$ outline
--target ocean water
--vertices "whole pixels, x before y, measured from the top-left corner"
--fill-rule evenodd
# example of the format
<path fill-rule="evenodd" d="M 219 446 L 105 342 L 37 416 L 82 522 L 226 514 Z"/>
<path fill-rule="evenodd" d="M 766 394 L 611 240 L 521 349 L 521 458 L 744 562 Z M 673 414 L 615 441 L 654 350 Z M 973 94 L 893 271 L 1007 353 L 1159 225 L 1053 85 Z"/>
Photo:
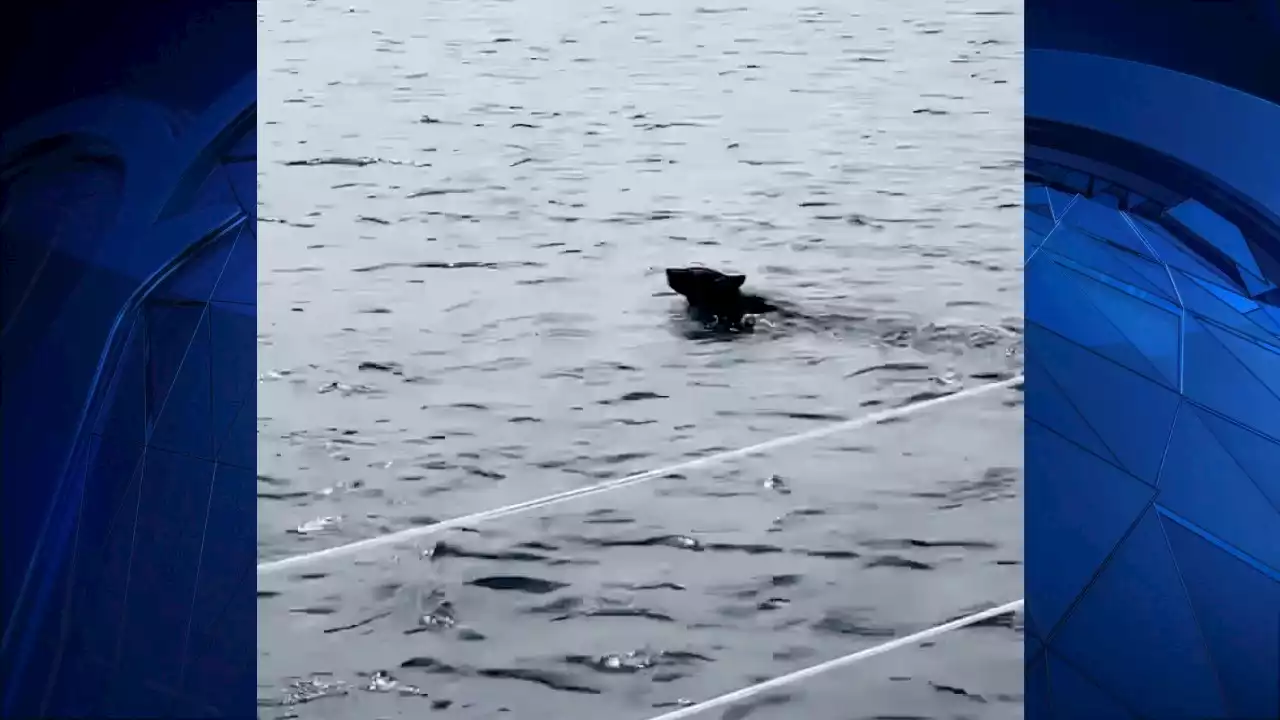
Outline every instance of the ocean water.
<path fill-rule="evenodd" d="M 264 563 L 675 464 L 998 380 L 1021 372 L 1022 21 L 1020 4 L 873 0 L 857 4 L 751 0 L 713 3 L 387 0 L 276 0 L 260 4 L 259 554 Z M 644 484 L 258 577 L 260 715 L 265 718 L 644 718 L 1022 596 L 1022 393 L 1003 390 L 750 457 L 665 473 Z M 834 719 L 1022 717 L 1022 620 L 1014 616 L 887 654 L 705 717 Z M 747 288 L 798 309 L 793 316 L 764 318 L 752 333 L 712 334 L 690 323 L 661 270 L 692 263 L 747 274 Z"/>

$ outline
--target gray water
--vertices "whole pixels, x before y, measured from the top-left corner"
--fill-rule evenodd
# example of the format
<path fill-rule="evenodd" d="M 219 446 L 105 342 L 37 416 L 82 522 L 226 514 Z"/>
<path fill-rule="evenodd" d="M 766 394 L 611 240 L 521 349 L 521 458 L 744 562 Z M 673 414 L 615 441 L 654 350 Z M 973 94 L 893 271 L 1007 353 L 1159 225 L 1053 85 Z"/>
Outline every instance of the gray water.
<path fill-rule="evenodd" d="M 1021 370 L 1021 3 L 903 0 L 819 4 L 766 0 L 719 3 L 383 0 L 275 0 L 260 5 L 259 557 L 270 561 L 677 463 L 1010 376 Z M 1022 596 L 1021 392 L 1002 391 L 754 457 L 673 473 L 650 483 L 259 579 L 260 714 L 264 717 L 644 718 Z M 885 655 L 706 717 L 847 720 L 882 717 L 1022 717 L 1020 617 Z M 764 320 L 752 334 L 711 335 L 690 324 L 662 280 L 662 267 L 697 263 L 748 274 L 747 288 L 797 307 L 797 316 Z"/>

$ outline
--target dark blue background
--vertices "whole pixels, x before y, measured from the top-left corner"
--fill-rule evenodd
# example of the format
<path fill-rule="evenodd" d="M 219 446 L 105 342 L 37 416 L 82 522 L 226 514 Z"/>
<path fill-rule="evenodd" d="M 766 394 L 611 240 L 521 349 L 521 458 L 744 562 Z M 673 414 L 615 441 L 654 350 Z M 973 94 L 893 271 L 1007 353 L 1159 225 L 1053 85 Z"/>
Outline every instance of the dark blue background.
<path fill-rule="evenodd" d="M 1027 42 L 1027 430 L 1027 716 L 1033 720 L 1076 718 L 1280 718 L 1280 290 L 1280 98 L 1280 5 L 1274 2 L 1027 0 Z"/>
<path fill-rule="evenodd" d="M 0 622 L 0 710 L 4 717 L 255 717 L 255 380 L 256 8 L 254 2 L 179 1 L 91 3 L 47 1 L 5 5 L 0 65 L 0 333 L 0 553 Z"/>
<path fill-rule="evenodd" d="M 1280 79 L 1275 70 L 1280 62 L 1280 44 L 1276 43 L 1280 27 L 1280 4 L 1272 0 L 1026 0 L 1025 40 L 1028 48 L 1069 50 L 1138 61 L 1201 77 L 1270 100 L 1280 100 Z"/>

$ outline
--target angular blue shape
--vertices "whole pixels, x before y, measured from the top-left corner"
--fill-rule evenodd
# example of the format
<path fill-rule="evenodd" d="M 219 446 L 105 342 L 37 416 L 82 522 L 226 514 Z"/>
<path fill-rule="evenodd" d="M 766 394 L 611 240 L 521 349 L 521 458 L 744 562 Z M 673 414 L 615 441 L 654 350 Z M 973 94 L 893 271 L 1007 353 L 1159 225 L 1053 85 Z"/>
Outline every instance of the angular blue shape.
<path fill-rule="evenodd" d="M 1233 461 L 1246 473 L 1274 507 L 1280 507 L 1280 474 L 1276 470 L 1280 465 L 1280 441 L 1266 437 L 1237 423 L 1209 412 L 1198 411 L 1199 418 L 1231 456 Z"/>
<path fill-rule="evenodd" d="M 1204 327 L 1234 356 L 1240 361 L 1257 380 L 1268 388 L 1273 396 L 1280 397 L 1280 346 L 1255 338 L 1246 338 L 1210 323 L 1204 323 Z"/>
<path fill-rule="evenodd" d="M 121 638 L 124 613 L 127 607 L 128 581 L 132 567 L 136 538 L 136 525 L 141 469 L 137 477 L 126 489 L 109 532 L 98 546 L 83 548 L 77 559 L 77 568 L 83 570 L 73 591 L 74 623 L 72 631 L 78 642 L 74 646 L 77 650 L 114 665 Z"/>
<path fill-rule="evenodd" d="M 212 418 L 215 452 L 220 459 L 233 423 L 247 403 L 251 409 L 256 389 L 256 318 L 245 305 L 212 303 L 209 307 L 211 387 L 213 401 Z M 251 436 L 244 448 L 228 450 L 244 458 L 246 449 L 252 448 L 257 440 Z M 235 442 L 244 444 L 246 437 L 238 435 Z"/>
<path fill-rule="evenodd" d="M 1043 238 L 1051 233 L 1057 225 L 1053 220 L 1042 215 L 1034 214 L 1024 214 L 1024 228 L 1035 233 L 1041 238 Z"/>
<path fill-rule="evenodd" d="M 153 298 L 172 300 L 191 300 L 207 302 L 210 298 L 216 285 L 225 272 L 230 253 L 240 235 L 247 232 L 243 224 L 225 232 L 207 248 L 187 262 L 159 287 L 154 291 Z"/>
<path fill-rule="evenodd" d="M 1181 326 L 1180 313 L 1174 314 L 1140 298 L 1083 275 L 1074 278 L 1096 307 L 1107 319 L 1160 373 L 1167 387 L 1177 389 L 1180 385 L 1180 342 Z"/>
<path fill-rule="evenodd" d="M 1212 657 L 1227 703 L 1230 718 L 1280 717 L 1280 581 L 1261 572 L 1209 542 L 1180 523 L 1162 517 L 1163 525 L 1197 618 L 1201 633 Z"/>
<path fill-rule="evenodd" d="M 1101 437 L 1107 439 L 1110 450 L 1133 476 L 1154 486 L 1167 444 L 1174 416 L 1181 399 L 1178 393 L 1033 325 L 1027 328 L 1027 344 L 1037 348 L 1034 357 L 1045 369 L 1080 414 Z"/>
<path fill-rule="evenodd" d="M 1201 237 L 1205 238 L 1241 266 L 1244 271 L 1260 278 L 1262 274 L 1250 248 L 1237 227 L 1196 200 L 1189 199 L 1169 210 L 1168 214 Z"/>
<path fill-rule="evenodd" d="M 1258 308 L 1252 301 L 1243 301 L 1249 303 L 1247 307 L 1231 299 L 1244 300 L 1241 296 L 1206 281 L 1200 280 L 1179 272 L 1176 276 L 1184 306 L 1189 313 L 1215 322 L 1263 341 L 1275 342 L 1277 338 L 1270 328 L 1256 323 L 1246 312 Z"/>
<path fill-rule="evenodd" d="M 1218 285 L 1199 278 L 1192 278 L 1198 285 L 1241 314 L 1257 309 L 1258 303 Z"/>
<path fill-rule="evenodd" d="M 215 707 L 223 714 L 256 701 L 256 664 L 232 662 L 239 648 L 255 645 L 257 629 L 254 623 L 241 620 L 254 617 L 256 610 L 256 598 L 251 594 L 232 590 L 221 613 L 211 618 L 194 617 L 195 622 L 192 628 L 192 648 L 199 648 L 187 657 L 182 694 L 199 703 Z M 255 575 L 251 571 L 242 578 L 242 583 L 253 585 Z"/>
<path fill-rule="evenodd" d="M 84 562 L 77 561 L 77 572 L 83 572 L 97 565 L 109 533 L 130 512 L 135 512 L 137 495 L 129 492 L 137 486 L 143 471 L 144 448 L 141 444 L 132 446 L 112 443 L 96 439 L 91 444 L 90 466 L 86 474 L 80 501 L 82 509 L 78 525 L 77 558 L 83 558 Z"/>
<path fill-rule="evenodd" d="M 1095 199 L 1080 198 L 1059 221 L 1069 227 L 1078 229 L 1094 237 L 1114 244 L 1136 254 L 1155 260 L 1152 253 L 1118 210 L 1102 205 Z"/>
<path fill-rule="evenodd" d="M 97 241 L 117 213 L 124 184 L 122 168 L 112 163 L 96 162 L 91 157 L 74 158 L 77 148 L 64 147 L 6 168 L 5 186 L 8 210 L 3 216 L 0 234 L 0 255 L 5 261 L 4 282 L 0 282 L 0 325 L 9 330 L 10 320 L 32 320 L 44 326 L 58 314 L 65 298 L 76 286 L 97 249 Z"/>
<path fill-rule="evenodd" d="M 1045 186 L 1027 181 L 1024 185 L 1024 201 L 1027 211 L 1048 219 L 1052 221 L 1054 217 L 1053 212 Z"/>
<path fill-rule="evenodd" d="M 1024 617 L 1025 631 L 1029 637 L 1043 639 L 1043 634 L 1040 629 L 1040 625 L 1036 620 L 1036 618 L 1030 610 L 1024 608 Z"/>
<path fill-rule="evenodd" d="M 1035 661 L 1029 661 L 1025 677 L 1025 688 L 1026 704 L 1025 711 L 1027 720 L 1055 720 L 1050 701 L 1051 691 L 1047 671 L 1047 663 L 1041 658 Z"/>
<path fill-rule="evenodd" d="M 1038 232 L 1027 227 L 1024 232 L 1024 265 L 1035 261 L 1035 256 L 1039 254 L 1045 241 L 1046 237 Z"/>
<path fill-rule="evenodd" d="M 179 304 L 156 302 L 146 304 L 143 311 L 146 324 L 147 367 L 147 410 L 152 424 L 166 404 L 167 398 L 205 313 L 205 304 Z"/>
<path fill-rule="evenodd" d="M 1059 228 L 1050 218 L 1034 213 L 1024 213 L 1024 264 L 1031 262 L 1041 249 L 1047 238 L 1051 236 Z"/>
<path fill-rule="evenodd" d="M 1247 272 L 1242 272 L 1241 274 L 1247 290 L 1251 296 L 1262 296 L 1269 292 L 1274 291 L 1277 287 L 1272 283 Z"/>
<path fill-rule="evenodd" d="M 34 678 L 56 678 L 66 644 L 63 640 L 75 622 L 74 605 L 77 576 L 74 564 L 69 572 L 59 573 L 51 578 L 42 599 L 55 614 L 53 631 L 37 639 L 27 654 L 28 670 Z M 66 480 L 75 487 L 70 489 L 59 498 L 58 509 L 54 511 L 63 518 L 74 517 L 79 509 L 75 489 L 82 488 L 89 465 L 87 456 L 93 453 L 97 444 L 95 437 L 88 443 L 81 444 Z M 42 698 L 27 696 L 24 703 L 10 707 L 11 717 L 43 717 L 48 715 L 42 706 Z M 72 530 L 70 539 L 71 547 L 63 551 L 74 556 L 83 542 L 99 548 L 101 540 L 93 541 L 83 538 L 77 528 Z M 32 572 L 39 572 L 41 568 L 32 568 Z"/>
<path fill-rule="evenodd" d="M 1207 412 L 1188 405 L 1179 413 L 1171 439 L 1167 459 L 1160 477 L 1160 504 L 1243 551 L 1276 568 L 1280 568 L 1280 511 L 1206 426 L 1202 419 Z M 1272 470 L 1273 475 L 1280 472 L 1278 466 Z"/>
<path fill-rule="evenodd" d="M 257 282 L 256 265 L 256 235 L 252 225 L 245 225 L 245 231 L 237 240 L 228 260 L 226 270 L 212 296 L 213 301 L 228 303 L 238 303 L 249 306 L 256 305 Z"/>
<path fill-rule="evenodd" d="M 1114 327 L 1083 292 L 1076 281 L 1068 275 L 1074 272 L 1064 267 L 1049 257 L 1028 264 L 1025 269 L 1026 283 L 1041 285 L 1045 290 L 1034 294 L 1028 293 L 1025 299 L 1026 323 L 1038 325 L 1070 341 L 1157 382 L 1168 382 L 1164 375 Z"/>
<path fill-rule="evenodd" d="M 1051 375 L 1033 358 L 1027 358 L 1025 365 L 1026 382 L 1025 387 L 1026 419 L 1033 420 L 1117 467 L 1122 467 L 1120 462 L 1107 446 L 1098 433 L 1086 420 L 1063 392 Z"/>
<path fill-rule="evenodd" d="M 223 161 L 229 163 L 233 162 L 256 163 L 256 154 L 258 137 L 256 125 L 251 124 L 246 129 L 223 153 Z"/>
<path fill-rule="evenodd" d="M 250 3 L 213 2 L 153 4 L 140 13 L 118 5 L 35 3 L 5 17 L 25 41 L 5 45 L 11 68 L 28 68 L 0 105 L 0 186 L 0 233 L 4 270 L 0 283 L 0 404 L 0 509 L 0 626 L 0 717 L 254 718 L 254 608 L 226 602 L 211 611 L 245 631 L 226 632 L 199 652 L 240 668 L 239 688 L 211 687 L 209 695 L 180 705 L 162 676 L 173 677 L 180 613 L 191 605 L 178 586 L 191 582 L 200 553 L 185 556 L 190 531 L 202 532 L 205 510 L 149 495 L 166 473 L 142 460 L 147 439 L 165 441 L 165 427 L 153 436 L 155 416 L 172 420 L 212 388 L 183 380 L 173 336 L 192 330 L 182 311 L 147 312 L 145 306 L 207 300 L 215 281 L 190 255 L 235 213 L 233 173 L 216 166 L 238 133 L 236 174 L 242 179 L 255 160 L 254 9 Z M 252 602 L 252 534 L 232 578 L 207 582 L 230 585 Z M 253 484 L 243 484 L 235 508 L 252 529 Z M 130 324 L 140 315 L 150 315 L 147 331 L 129 340 Z M 150 284 L 176 259 L 179 272 L 156 290 Z M 237 267 L 249 275 L 237 287 L 254 287 L 253 255 Z M 240 221 L 250 225 L 256 209 L 251 198 Z M 181 428 L 173 428 L 172 445 L 181 447 Z M 251 291 L 244 314 L 254 315 Z M 167 207 L 172 220 L 156 221 Z M 210 713 L 211 698 L 223 706 Z M 126 612 L 132 628 L 120 627 Z"/>
<path fill-rule="evenodd" d="M 146 403 L 147 371 L 145 360 L 145 326 L 135 319 L 127 329 L 127 337 L 117 360 L 116 371 L 109 384 L 105 399 L 107 404 L 105 411 L 100 413 L 93 434 L 104 437 L 107 452 L 119 452 L 127 449 L 140 452 L 146 438 L 148 419 Z"/>
<path fill-rule="evenodd" d="M 214 552 L 206 552 L 201 559 L 201 571 L 192 606 L 193 631 L 204 626 L 209 633 L 215 631 L 209 624 L 218 622 L 223 616 L 229 601 L 238 594 L 242 594 L 244 582 L 255 586 L 256 560 L 256 470 L 218 464 L 215 469 L 213 486 L 210 494 L 204 541 L 207 548 L 214 548 Z M 255 617 L 253 609 L 250 615 L 236 618 Z M 256 594 L 248 598 L 256 602 Z"/>
<path fill-rule="evenodd" d="M 136 545 L 130 582 L 131 592 L 125 613 L 119 663 L 122 671 L 145 677 L 152 684 L 173 688 L 179 685 L 197 579 L 204 553 L 219 551 L 204 543 L 213 471 L 212 461 L 150 448 L 148 452 L 138 511 L 137 534 L 146 540 Z"/>
<path fill-rule="evenodd" d="M 1159 289 L 1158 295 L 1163 300 L 1179 309 L 1182 305 L 1179 292 L 1170 269 L 1165 263 L 1121 252 L 1115 252 L 1116 257 L 1124 264 L 1146 280 L 1150 285 Z"/>
<path fill-rule="evenodd" d="M 184 183 L 171 198 L 162 217 L 167 218 L 189 211 L 193 207 L 207 207 L 238 204 L 229 179 L 220 163 L 213 163 L 204 178 L 197 181 L 193 178 Z"/>
<path fill-rule="evenodd" d="M 1211 332 L 1205 322 L 1188 316 L 1184 324 L 1184 392 L 1187 397 L 1221 414 L 1239 421 L 1273 437 L 1280 437 L 1280 401 L 1256 373 L 1224 346 L 1222 339 L 1228 335 L 1220 330 Z M 1254 364 L 1265 365 L 1260 369 L 1262 375 L 1272 374 L 1266 364 L 1267 354 L 1258 349 L 1248 357 Z M 1233 343 L 1233 349 L 1238 349 L 1238 344 Z"/>
<path fill-rule="evenodd" d="M 1236 283 L 1217 268 L 1205 261 L 1198 255 L 1189 251 L 1183 244 L 1163 228 L 1143 218 L 1131 216 L 1140 238 L 1149 246 L 1159 262 L 1193 276 L 1224 286 L 1235 287 Z"/>
<path fill-rule="evenodd" d="M 1045 649 L 1042 640 L 1038 637 L 1029 634 L 1024 637 L 1024 655 L 1029 666 L 1033 662 L 1036 655 L 1043 654 Z"/>
<path fill-rule="evenodd" d="M 162 346 L 166 357 L 178 357 L 178 348 L 182 348 L 182 358 L 167 394 L 168 400 L 157 410 L 149 446 L 177 453 L 188 454 L 203 458 L 213 458 L 213 431 L 210 414 L 210 343 L 208 319 L 208 306 L 202 306 L 196 326 L 189 336 L 153 337 L 151 347 Z"/>
<path fill-rule="evenodd" d="M 1078 201 L 1079 196 L 1075 194 L 1068 194 L 1055 189 L 1046 187 L 1045 189 L 1048 199 L 1053 211 L 1053 217 L 1056 221 L 1060 221 L 1067 210 L 1073 203 Z"/>
<path fill-rule="evenodd" d="M 251 217 L 256 215 L 257 178 L 256 163 L 246 162 L 225 164 L 224 169 L 232 194 L 243 211 Z"/>
<path fill-rule="evenodd" d="M 1245 313 L 1246 318 L 1274 336 L 1274 340 L 1280 340 L 1280 321 L 1276 320 L 1273 316 L 1265 311 L 1263 307 L 1259 306 L 1253 310 Z"/>
<path fill-rule="evenodd" d="M 1268 306 L 1251 307 L 1239 297 L 1263 301 L 1280 296 L 1270 288 L 1280 264 L 1260 251 L 1280 231 L 1280 166 L 1274 162 L 1280 142 L 1280 106 L 1252 95 L 1272 89 L 1242 51 L 1261 52 L 1274 62 L 1280 55 L 1273 36 L 1280 10 L 1259 15 L 1239 3 L 1167 3 L 1158 8 L 1159 23 L 1151 24 L 1152 8 L 1136 2 L 1054 2 L 1027 4 L 1027 115 L 1030 172 L 1058 177 L 1066 172 L 1031 164 L 1053 153 L 1065 167 L 1092 168 L 1098 175 L 1086 178 L 1090 192 L 1114 179 L 1130 183 L 1149 199 L 1132 211 L 1152 218 L 1188 197 L 1212 209 L 1217 229 L 1177 211 L 1204 242 L 1183 241 L 1134 218 L 1153 255 L 1176 271 L 1174 280 L 1192 314 L 1185 344 L 1183 412 L 1199 412 L 1206 427 L 1219 422 L 1233 441 L 1262 448 L 1280 437 L 1268 383 L 1247 376 L 1253 350 L 1226 350 L 1248 338 L 1231 338 L 1213 347 L 1214 332 L 1237 332 L 1273 345 L 1280 314 Z M 1176 546 L 1169 508 L 1155 505 L 1171 535 L 1161 553 L 1159 535 L 1141 526 L 1134 537 L 1145 546 L 1127 580 L 1110 567 L 1082 600 L 1077 612 L 1046 641 L 1059 660 L 1062 647 L 1072 646 L 1069 672 L 1100 679 L 1111 694 L 1123 694 L 1134 720 L 1280 718 L 1280 705 L 1270 696 L 1255 702 L 1259 685 L 1269 694 L 1280 682 L 1275 656 L 1280 630 L 1273 625 L 1280 601 L 1250 581 L 1217 569 L 1194 573 L 1167 548 Z M 1028 667 L 1027 706 L 1030 713 L 1048 696 L 1058 720 L 1107 716 L 1111 711 L 1088 706 L 1088 690 L 1062 686 L 1050 665 L 1048 692 Z M 1058 292 L 1027 270 L 1027 313 L 1041 295 Z M 1236 464 L 1218 454 L 1219 465 L 1202 462 L 1201 489 L 1209 493 L 1221 468 Z M 1027 570 L 1058 561 L 1048 544 L 1028 552 Z M 1251 512 L 1238 512 L 1245 526 L 1258 520 L 1271 502 L 1254 494 Z M 1216 537 L 1216 550 L 1253 570 L 1233 545 Z M 1121 430 L 1100 433 L 1118 455 L 1128 436 Z M 1026 345 L 1028 362 L 1043 362 L 1042 349 L 1030 335 Z M 1258 611 L 1270 613 L 1265 622 L 1226 624 L 1233 613 L 1256 619 Z M 1261 451 L 1268 477 L 1280 477 L 1269 447 Z M 1029 534 L 1039 520 L 1028 504 L 1026 522 Z M 1102 231 L 1111 240 L 1130 248 L 1119 231 Z M 1214 597 L 1197 598 L 1196 577 Z M 1171 441 L 1180 452 L 1195 451 L 1182 438 Z M 1028 583 L 1027 603 L 1036 607 L 1036 589 Z M 1075 516 L 1082 525 L 1094 522 L 1087 510 Z M 1028 493 L 1036 486 L 1036 472 L 1027 471 Z M 1163 605 L 1189 596 L 1186 607 Z M 1200 396 L 1212 401 L 1213 411 L 1200 407 Z M 1238 231 L 1222 219 L 1241 220 Z M 1114 403 L 1133 402 L 1121 392 Z M 1146 266 L 1125 257 L 1140 272 Z M 1036 414 L 1029 396 L 1027 416 Z M 1233 469 L 1229 482 L 1242 480 Z M 1237 609 L 1257 598 L 1257 606 Z"/>
<path fill-rule="evenodd" d="M 1049 652 L 1046 664 L 1050 687 L 1054 696 L 1069 699 L 1072 717 L 1085 718 L 1089 720 L 1138 720 L 1120 701 L 1100 688 L 1096 683 L 1086 677 L 1073 666 L 1054 653 Z"/>
<path fill-rule="evenodd" d="M 224 465 L 251 470 L 256 467 L 256 418 L 253 401 L 249 400 L 227 409 L 232 412 L 231 423 L 218 448 L 217 460 Z"/>
<path fill-rule="evenodd" d="M 1065 621 L 1050 650 L 1077 667 L 1087 667 L 1091 680 L 1140 716 L 1173 720 L 1198 720 L 1226 715 L 1212 664 L 1208 657 L 1156 511 L 1149 508 Z"/>
<path fill-rule="evenodd" d="M 1043 250 L 1059 256 L 1068 261 L 1062 263 L 1079 273 L 1095 273 L 1112 278 L 1120 284 L 1136 288 L 1146 293 L 1158 296 L 1170 304 L 1177 305 L 1177 295 L 1167 272 L 1155 264 L 1135 256 L 1125 257 L 1126 253 L 1071 228 L 1060 227 L 1044 245 Z M 1148 264 L 1160 272 L 1140 272 L 1134 264 Z"/>
<path fill-rule="evenodd" d="M 1258 309 L 1262 312 L 1268 315 L 1274 325 L 1280 325 L 1280 307 L 1264 304 Z"/>
<path fill-rule="evenodd" d="M 1104 560 L 1149 504 L 1155 490 L 1029 420 L 1025 429 L 1026 475 L 1037 479 L 1026 486 L 1025 515 L 1035 521 L 1026 525 L 1026 556 L 1053 560 L 1027 564 L 1025 577 L 1029 613 L 1034 613 L 1042 632 L 1052 633 L 1067 609 L 1085 587 Z M 1079 521 L 1083 517 L 1090 518 L 1088 523 Z"/>

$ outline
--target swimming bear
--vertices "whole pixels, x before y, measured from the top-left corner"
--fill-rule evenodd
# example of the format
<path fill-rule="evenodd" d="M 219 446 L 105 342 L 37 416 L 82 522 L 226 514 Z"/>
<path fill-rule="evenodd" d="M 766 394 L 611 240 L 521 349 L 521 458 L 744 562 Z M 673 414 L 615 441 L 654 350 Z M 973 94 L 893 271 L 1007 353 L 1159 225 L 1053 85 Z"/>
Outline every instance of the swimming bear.
<path fill-rule="evenodd" d="M 741 292 L 746 276 L 741 274 L 729 275 L 709 268 L 699 267 L 669 268 L 665 270 L 668 286 L 688 300 L 691 316 L 707 324 L 726 329 L 750 329 L 750 322 L 745 320 L 746 316 L 761 314 L 778 310 L 776 306 L 760 297 Z"/>

